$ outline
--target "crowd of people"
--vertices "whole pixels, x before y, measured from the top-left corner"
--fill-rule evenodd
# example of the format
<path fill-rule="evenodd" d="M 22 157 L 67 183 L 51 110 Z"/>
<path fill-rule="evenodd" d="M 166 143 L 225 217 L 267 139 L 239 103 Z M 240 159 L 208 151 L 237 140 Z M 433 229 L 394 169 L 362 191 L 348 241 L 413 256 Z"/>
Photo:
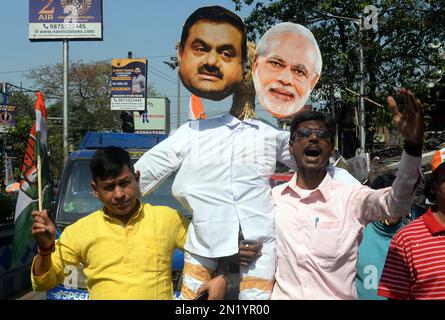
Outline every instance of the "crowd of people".
<path fill-rule="evenodd" d="M 175 247 L 185 251 L 181 299 L 194 299 L 206 292 L 209 300 L 224 299 L 230 284 L 227 274 L 227 263 L 233 256 L 240 255 L 239 280 L 239 300 L 290 299 L 376 299 L 381 296 L 393 299 L 445 299 L 445 148 L 434 155 L 429 193 L 435 195 L 435 204 L 421 217 L 404 226 L 421 177 L 420 168 L 424 129 L 422 104 L 411 91 L 403 88 L 398 91 L 404 102 L 403 113 L 391 95 L 386 100 L 405 144 L 396 176 L 376 178 L 371 187 L 361 185 L 348 171 L 328 164 L 335 147 L 336 123 L 327 113 L 301 110 L 321 76 L 322 58 L 317 42 L 310 30 L 299 24 L 284 22 L 271 27 L 259 40 L 252 69 L 255 90 L 261 105 L 276 118 L 292 117 L 290 132 L 278 129 L 249 116 L 228 113 L 218 118 L 191 121 L 183 125 L 172 135 L 145 153 L 134 166 L 125 150 L 113 147 L 97 151 L 91 162 L 92 189 L 104 207 L 67 227 L 55 241 L 55 227 L 45 211 L 34 211 L 33 234 L 39 245 L 32 267 L 31 276 L 34 290 L 45 290 L 63 282 L 65 266 L 83 264 L 91 299 L 172 299 L 171 258 Z M 203 98 L 218 101 L 230 96 L 241 81 L 247 56 L 246 31 L 243 21 L 234 13 L 219 6 L 199 8 L 185 21 L 178 50 L 179 73 L 184 86 L 192 93 Z M 153 191 L 173 172 L 177 172 L 171 194 L 194 216 L 190 222 L 171 208 L 142 203 L 138 197 Z M 269 181 L 275 170 L 277 161 L 287 165 L 296 172 L 290 181 L 271 189 Z"/>

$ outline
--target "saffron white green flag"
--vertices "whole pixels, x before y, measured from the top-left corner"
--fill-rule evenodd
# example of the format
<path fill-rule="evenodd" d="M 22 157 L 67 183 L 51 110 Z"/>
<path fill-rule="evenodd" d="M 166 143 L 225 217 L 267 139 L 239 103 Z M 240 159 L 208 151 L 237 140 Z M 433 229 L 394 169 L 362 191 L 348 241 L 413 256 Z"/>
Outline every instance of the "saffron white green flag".
<path fill-rule="evenodd" d="M 42 195 L 43 209 L 49 209 L 51 204 L 53 192 L 49 168 L 49 163 L 47 155 L 47 116 L 43 96 L 40 92 L 36 93 L 37 98 L 35 106 L 36 119 L 30 133 L 27 143 L 27 148 L 25 152 L 22 169 L 22 175 L 20 179 L 20 188 L 15 211 L 14 229 L 11 266 L 13 267 L 18 264 L 24 257 L 28 250 L 34 246 L 34 240 L 32 236 L 31 229 L 33 222 L 31 214 L 32 210 L 38 210 L 38 188 L 36 148 L 40 148 L 41 162 Z"/>

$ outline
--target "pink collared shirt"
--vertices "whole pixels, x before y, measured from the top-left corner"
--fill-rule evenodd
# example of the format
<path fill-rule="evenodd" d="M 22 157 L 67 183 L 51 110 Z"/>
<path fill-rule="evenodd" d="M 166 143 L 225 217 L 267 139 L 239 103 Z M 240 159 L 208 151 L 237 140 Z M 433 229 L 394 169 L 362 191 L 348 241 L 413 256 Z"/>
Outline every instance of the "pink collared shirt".
<path fill-rule="evenodd" d="M 275 218 L 277 249 L 277 263 L 276 280 L 271 299 L 357 299 L 355 280 L 358 250 L 363 230 L 366 224 L 389 216 L 402 216 L 408 213 L 415 189 L 420 158 L 410 156 L 404 152 L 401 159 L 398 173 L 392 187 L 376 190 L 363 186 L 355 187 L 332 179 L 328 173 L 321 184 L 306 196 L 296 185 L 296 174 L 288 183 L 275 187 L 272 192 L 275 208 Z"/>

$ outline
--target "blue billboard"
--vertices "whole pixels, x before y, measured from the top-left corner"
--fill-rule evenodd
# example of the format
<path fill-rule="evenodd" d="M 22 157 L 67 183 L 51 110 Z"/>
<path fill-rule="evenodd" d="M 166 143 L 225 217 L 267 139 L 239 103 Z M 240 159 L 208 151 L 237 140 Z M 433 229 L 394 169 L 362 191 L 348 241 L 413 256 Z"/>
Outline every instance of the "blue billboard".
<path fill-rule="evenodd" d="M 146 104 L 147 80 L 147 59 L 112 59 L 112 83 L 111 110 L 138 110 L 142 111 L 145 110 Z"/>
<path fill-rule="evenodd" d="M 102 0 L 29 0 L 29 40 L 34 41 L 63 40 L 63 39 L 74 40 L 102 40 Z"/>

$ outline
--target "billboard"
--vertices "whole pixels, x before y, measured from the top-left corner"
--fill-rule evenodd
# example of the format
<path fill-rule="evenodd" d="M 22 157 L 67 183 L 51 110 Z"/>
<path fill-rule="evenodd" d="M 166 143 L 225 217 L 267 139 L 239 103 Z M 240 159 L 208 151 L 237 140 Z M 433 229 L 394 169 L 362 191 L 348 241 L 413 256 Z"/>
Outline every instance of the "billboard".
<path fill-rule="evenodd" d="M 133 110 L 145 111 L 146 104 L 147 64 L 147 59 L 112 59 L 112 67 L 111 110 L 120 110 L 135 111 Z"/>
<path fill-rule="evenodd" d="M 0 105 L 0 132 L 6 132 L 8 128 L 13 127 L 14 127 L 16 123 L 15 120 L 15 106 L 4 105 Z"/>
<path fill-rule="evenodd" d="M 102 24 L 102 0 L 29 0 L 29 41 L 42 41 L 61 40 L 65 39 L 72 40 L 102 40 L 102 35 L 103 31 Z"/>
<path fill-rule="evenodd" d="M 147 111 L 141 112 L 133 112 L 134 118 L 134 123 L 135 133 L 156 134 L 169 134 L 170 128 L 170 102 L 168 98 L 161 97 L 163 98 L 147 98 Z"/>

